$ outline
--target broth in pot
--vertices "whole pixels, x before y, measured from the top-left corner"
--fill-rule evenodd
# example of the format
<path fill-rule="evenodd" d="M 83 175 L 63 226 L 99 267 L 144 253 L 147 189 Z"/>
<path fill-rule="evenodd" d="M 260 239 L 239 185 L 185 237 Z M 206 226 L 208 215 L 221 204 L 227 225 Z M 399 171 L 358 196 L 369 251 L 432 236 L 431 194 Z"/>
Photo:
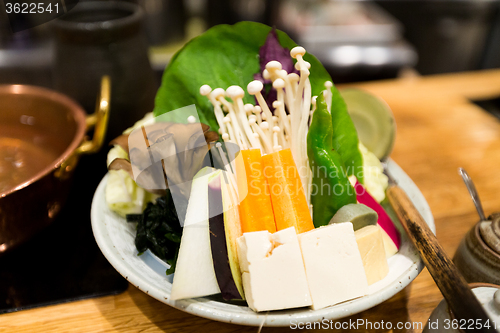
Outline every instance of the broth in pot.
<path fill-rule="evenodd" d="M 62 152 L 50 146 L 47 136 L 28 125 L 21 126 L 12 126 L 0 125 L 0 193 L 16 187 L 22 184 L 49 166 Z M 27 118 L 34 121 L 33 117 Z"/>

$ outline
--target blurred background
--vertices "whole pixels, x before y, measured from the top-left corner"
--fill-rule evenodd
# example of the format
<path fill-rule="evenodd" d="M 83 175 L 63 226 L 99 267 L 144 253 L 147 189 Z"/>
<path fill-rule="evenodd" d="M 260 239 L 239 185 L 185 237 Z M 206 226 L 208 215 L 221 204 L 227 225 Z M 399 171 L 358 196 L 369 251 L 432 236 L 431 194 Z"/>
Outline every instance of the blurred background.
<path fill-rule="evenodd" d="M 500 1 L 341 1 L 307 0 L 121 0 L 138 3 L 145 11 L 144 28 L 149 46 L 148 51 L 150 64 L 155 73 L 156 85 L 160 83 L 161 74 L 171 57 L 186 41 L 214 25 L 224 23 L 231 24 L 241 20 L 259 21 L 283 30 L 321 60 L 337 83 L 394 78 L 403 75 L 419 74 L 423 75 L 500 67 Z M 28 30 L 12 33 L 3 9 L 0 18 L 0 83 L 26 83 L 50 87 L 54 86 L 54 74 L 51 69 L 54 62 L 54 53 L 53 33 L 49 23 Z M 30 22 L 16 22 L 22 25 Z"/>
<path fill-rule="evenodd" d="M 57 3 L 70 11 L 56 20 L 47 21 L 51 15 L 7 15 L 5 4 L 16 0 L 0 0 L 0 84 L 25 84 L 51 88 L 73 98 L 90 114 L 94 109 L 102 75 L 111 76 L 111 113 L 106 143 L 153 109 L 154 99 L 163 72 L 173 55 L 189 40 L 217 24 L 231 24 L 245 20 L 261 22 L 285 31 L 309 52 L 317 56 L 330 73 L 335 83 L 342 83 L 495 68 L 500 68 L 500 0 L 484 1 L 393 1 L 261 0 L 142 0 L 100 1 L 96 4 L 85 0 L 36 0 L 47 5 Z M 66 205 L 53 224 L 41 234 L 3 257 L 0 244 L 0 313 L 60 302 L 122 292 L 129 284 L 108 263 L 99 250 L 92 235 L 89 214 L 93 193 L 107 170 L 105 161 L 108 148 L 103 148 L 97 155 L 83 157 L 75 172 L 74 183 Z M 45 272 L 34 278 L 32 272 Z"/>

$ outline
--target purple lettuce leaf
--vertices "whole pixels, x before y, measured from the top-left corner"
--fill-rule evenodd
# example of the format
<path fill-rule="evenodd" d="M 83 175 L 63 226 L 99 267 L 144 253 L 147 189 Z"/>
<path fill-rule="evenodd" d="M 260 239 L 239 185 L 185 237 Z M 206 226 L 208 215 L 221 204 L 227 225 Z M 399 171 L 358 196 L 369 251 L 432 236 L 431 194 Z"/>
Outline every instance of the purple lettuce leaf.
<path fill-rule="evenodd" d="M 268 35 L 264 44 L 260 47 L 259 52 L 260 72 L 255 74 L 254 75 L 254 80 L 260 80 L 265 86 L 262 94 L 270 109 L 273 110 L 272 103 L 277 99 L 277 91 L 271 86 L 272 82 L 263 78 L 262 73 L 267 63 L 274 60 L 279 61 L 282 65 L 282 69 L 286 70 L 288 74 L 292 72 L 299 74 L 298 73 L 294 66 L 294 63 L 290 55 L 290 49 L 281 46 L 275 29 L 273 28 Z M 258 104 L 257 99 L 256 102 Z"/>

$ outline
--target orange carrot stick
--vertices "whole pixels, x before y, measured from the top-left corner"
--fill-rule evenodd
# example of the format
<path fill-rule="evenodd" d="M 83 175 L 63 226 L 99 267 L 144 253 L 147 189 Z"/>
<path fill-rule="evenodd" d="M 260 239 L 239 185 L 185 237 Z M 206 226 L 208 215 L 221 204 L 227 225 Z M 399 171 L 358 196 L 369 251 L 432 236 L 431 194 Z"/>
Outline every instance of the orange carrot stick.
<path fill-rule="evenodd" d="M 243 233 L 248 232 L 269 230 L 270 234 L 276 232 L 273 210 L 267 182 L 262 170 L 261 155 L 260 149 L 240 150 L 241 156 L 236 156 L 236 172 L 239 197 L 241 201 L 239 206 L 241 227 Z"/>
<path fill-rule="evenodd" d="M 297 233 L 305 232 L 315 228 L 312 221 L 299 174 L 290 149 L 286 149 L 263 156 L 262 161 L 264 168 L 264 174 L 268 182 L 277 230 L 282 230 L 294 226 Z"/>

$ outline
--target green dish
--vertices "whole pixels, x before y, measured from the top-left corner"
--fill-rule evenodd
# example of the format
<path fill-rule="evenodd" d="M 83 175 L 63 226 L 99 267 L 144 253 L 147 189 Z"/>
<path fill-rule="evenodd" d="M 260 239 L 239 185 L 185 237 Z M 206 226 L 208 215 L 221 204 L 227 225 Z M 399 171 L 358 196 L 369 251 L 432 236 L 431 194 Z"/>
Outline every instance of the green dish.
<path fill-rule="evenodd" d="M 388 157 L 394 146 L 396 131 L 396 124 L 390 107 L 381 99 L 363 90 L 354 88 L 340 89 L 340 93 L 347 105 L 348 111 L 355 125 L 359 138 L 363 145 L 367 147 L 372 152 L 380 159 Z"/>

